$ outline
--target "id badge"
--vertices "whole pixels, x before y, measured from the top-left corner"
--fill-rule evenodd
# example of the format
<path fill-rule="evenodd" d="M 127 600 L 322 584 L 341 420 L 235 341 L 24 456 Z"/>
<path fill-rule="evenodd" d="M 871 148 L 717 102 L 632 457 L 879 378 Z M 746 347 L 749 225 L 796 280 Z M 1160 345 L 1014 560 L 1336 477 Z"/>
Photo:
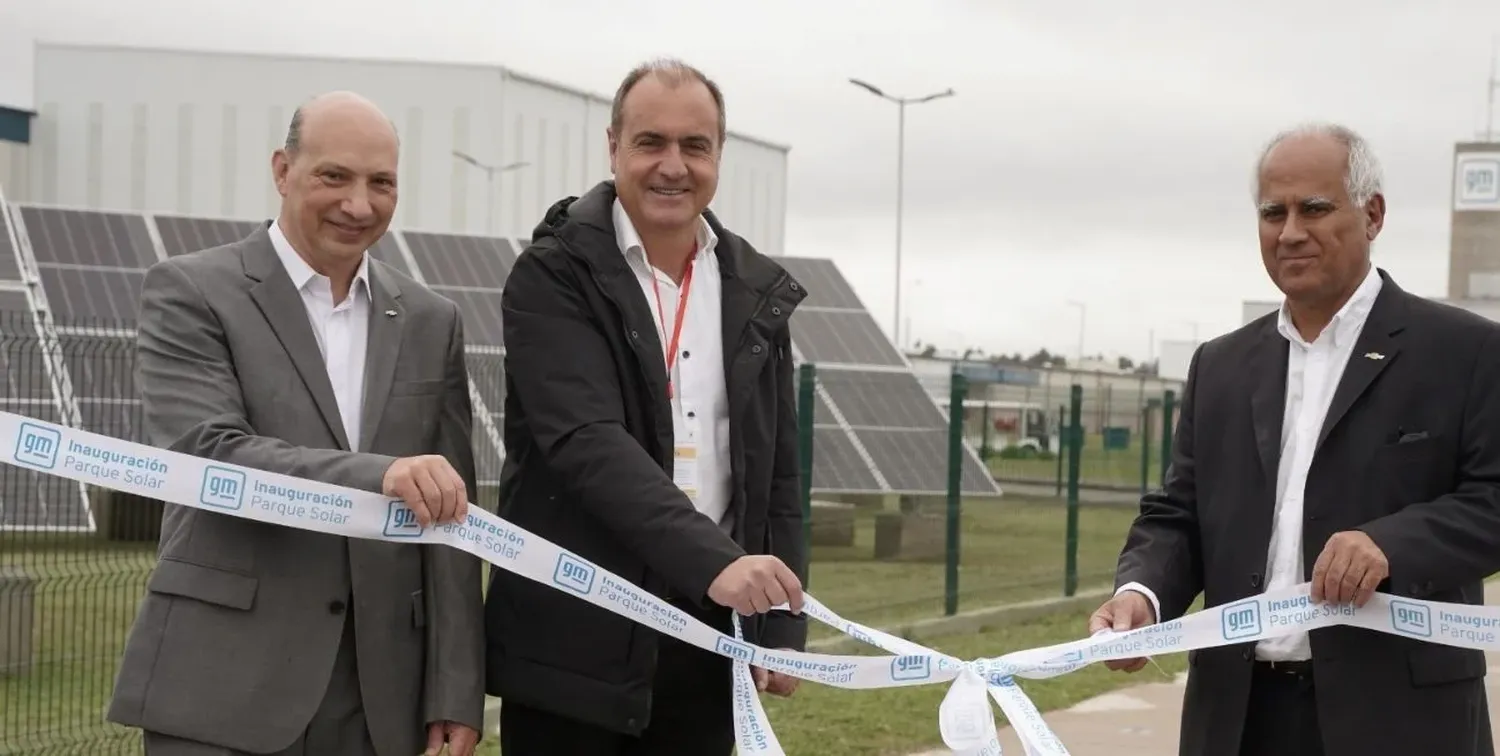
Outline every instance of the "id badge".
<path fill-rule="evenodd" d="M 690 498 L 696 500 L 698 492 L 698 451 L 695 444 L 677 444 L 674 451 L 673 482 Z"/>

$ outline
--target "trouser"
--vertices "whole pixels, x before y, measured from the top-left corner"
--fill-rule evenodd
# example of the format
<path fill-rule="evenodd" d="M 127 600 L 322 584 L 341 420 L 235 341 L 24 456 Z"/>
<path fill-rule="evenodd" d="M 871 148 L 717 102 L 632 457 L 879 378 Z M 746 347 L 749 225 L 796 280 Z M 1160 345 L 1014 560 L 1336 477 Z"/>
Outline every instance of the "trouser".
<path fill-rule="evenodd" d="M 1239 756 L 1322 756 L 1324 752 L 1318 718 L 1311 662 L 1281 663 L 1273 665 L 1262 662 L 1255 662 L 1245 724 Z"/>
<path fill-rule="evenodd" d="M 323 699 L 306 729 L 291 746 L 269 756 L 377 756 L 368 731 L 362 705 L 356 661 L 353 611 L 346 612 L 344 631 L 328 686 Z M 144 756 L 249 756 L 243 752 L 212 745 L 184 740 L 148 731 L 143 734 Z"/>
<path fill-rule="evenodd" d="M 621 734 L 528 706 L 502 702 L 499 739 L 503 756 L 551 756 L 562 754 L 581 756 L 730 756 L 734 748 L 731 687 L 732 671 L 730 660 L 663 635 L 659 636 L 658 664 L 653 678 L 651 720 L 640 738 Z M 720 608 L 708 614 L 685 602 L 672 602 L 717 629 L 727 632 L 731 629 L 729 610 Z"/>

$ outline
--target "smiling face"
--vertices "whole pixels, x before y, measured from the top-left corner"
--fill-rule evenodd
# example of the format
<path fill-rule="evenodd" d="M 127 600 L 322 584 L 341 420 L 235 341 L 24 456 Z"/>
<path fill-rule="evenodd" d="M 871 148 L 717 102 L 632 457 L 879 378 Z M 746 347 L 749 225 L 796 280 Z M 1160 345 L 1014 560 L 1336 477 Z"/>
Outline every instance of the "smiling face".
<path fill-rule="evenodd" d="M 305 105 L 293 150 L 278 149 L 273 157 L 273 173 L 278 191 L 283 198 L 280 221 L 288 240 L 311 267 L 328 276 L 333 270 L 352 275 L 365 252 L 385 234 L 397 203 L 398 140 L 388 120 L 369 102 L 352 95 L 332 95 Z"/>
<path fill-rule="evenodd" d="M 1263 162 L 1259 176 L 1259 237 L 1263 263 L 1274 284 L 1295 304 L 1334 310 L 1354 292 L 1368 271 L 1371 244 L 1382 227 L 1385 206 L 1383 196 L 1376 193 L 1361 208 L 1350 195 L 1346 184 L 1350 151 L 1341 142 L 1327 135 L 1292 136 L 1274 147 Z"/>
<path fill-rule="evenodd" d="M 619 127 L 608 130 L 610 157 L 618 197 L 634 223 L 644 232 L 650 230 L 670 232 L 693 227 L 716 193 L 721 148 L 719 107 L 707 86 L 693 77 L 670 78 L 653 72 L 641 78 L 625 95 Z"/>

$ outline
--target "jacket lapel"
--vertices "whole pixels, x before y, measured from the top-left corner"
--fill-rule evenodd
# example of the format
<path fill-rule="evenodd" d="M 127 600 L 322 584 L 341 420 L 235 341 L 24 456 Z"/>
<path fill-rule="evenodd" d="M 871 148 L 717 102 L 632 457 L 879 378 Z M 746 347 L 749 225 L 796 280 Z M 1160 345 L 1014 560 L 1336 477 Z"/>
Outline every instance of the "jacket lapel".
<path fill-rule="evenodd" d="M 1252 354 L 1249 365 L 1254 386 L 1251 398 L 1252 421 L 1256 444 L 1267 488 L 1271 493 L 1273 507 L 1282 442 L 1288 364 L 1290 344 L 1276 330 L 1274 315 L 1266 324 Z"/>
<path fill-rule="evenodd" d="M 401 305 L 401 291 L 382 264 L 372 257 L 369 262 L 371 302 L 364 381 L 364 403 L 362 409 L 360 451 L 368 452 L 371 448 L 392 386 L 401 346 L 406 314 Z"/>
<path fill-rule="evenodd" d="M 1381 270 L 1382 288 L 1372 306 L 1365 325 L 1353 349 L 1331 402 L 1315 447 L 1315 455 L 1332 431 L 1383 371 L 1398 358 L 1401 350 L 1399 335 L 1405 328 L 1405 293 Z"/>
<path fill-rule="evenodd" d="M 288 355 L 313 399 L 326 425 L 342 449 L 349 450 L 349 443 L 345 433 L 325 364 L 300 296 L 279 258 L 267 232 L 268 223 L 256 231 L 245 243 L 242 259 L 247 276 L 257 282 L 250 290 L 250 294 Z"/>

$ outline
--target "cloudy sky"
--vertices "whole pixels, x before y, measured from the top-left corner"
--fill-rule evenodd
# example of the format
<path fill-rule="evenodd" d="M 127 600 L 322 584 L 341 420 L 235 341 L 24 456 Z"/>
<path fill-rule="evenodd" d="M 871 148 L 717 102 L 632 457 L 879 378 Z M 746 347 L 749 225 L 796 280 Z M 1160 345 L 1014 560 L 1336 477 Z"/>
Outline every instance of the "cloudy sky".
<path fill-rule="evenodd" d="M 1375 254 L 1404 287 L 1423 295 L 1445 296 L 1452 145 L 1483 130 L 1487 70 L 1500 16 L 1496 0 L 1342 0 L 1203 3 L 1190 0 L 1075 0 L 1066 3 L 932 0 L 878 6 L 866 0 L 759 0 L 753 3 L 574 0 L 337 0 L 0 0 L 0 102 L 31 105 L 30 39 L 494 63 L 606 94 L 630 65 L 657 54 L 684 57 L 704 68 L 726 88 L 732 129 L 791 145 L 787 252 L 834 258 L 887 330 L 891 319 L 894 236 L 896 109 L 846 83 L 852 75 L 907 96 L 954 87 L 958 96 L 908 109 L 903 311 L 916 340 L 1010 352 L 1045 347 L 1071 355 L 1077 347 L 1079 312 L 1068 301 L 1086 302 L 1085 350 L 1146 357 L 1151 339 L 1209 337 L 1239 325 L 1241 300 L 1276 297 L 1259 261 L 1249 186 L 1251 165 L 1263 140 L 1282 127 L 1310 119 L 1343 121 L 1366 134 L 1384 161 L 1390 215 Z"/>

